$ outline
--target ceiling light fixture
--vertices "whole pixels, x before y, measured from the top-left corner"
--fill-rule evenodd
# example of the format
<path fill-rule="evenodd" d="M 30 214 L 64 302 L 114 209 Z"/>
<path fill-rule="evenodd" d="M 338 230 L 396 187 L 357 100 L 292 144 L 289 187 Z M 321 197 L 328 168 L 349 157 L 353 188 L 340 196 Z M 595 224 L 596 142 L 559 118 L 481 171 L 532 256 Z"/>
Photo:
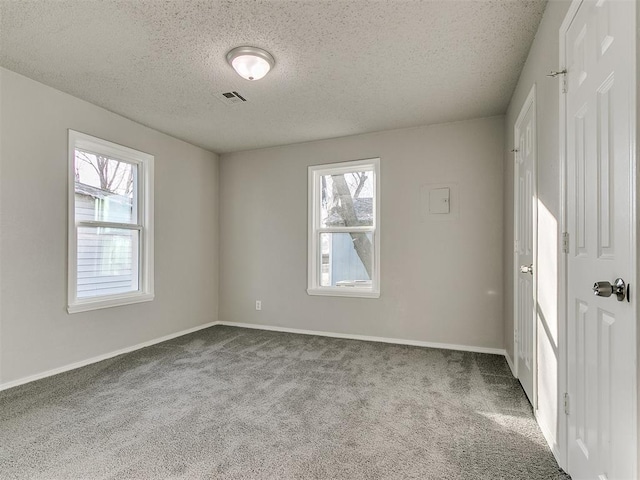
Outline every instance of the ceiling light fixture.
<path fill-rule="evenodd" d="M 241 77 L 252 81 L 261 79 L 266 75 L 275 64 L 275 60 L 271 54 L 264 50 L 256 47 L 245 46 L 241 46 L 233 49 L 227 53 L 226 57 L 227 61 Z"/>

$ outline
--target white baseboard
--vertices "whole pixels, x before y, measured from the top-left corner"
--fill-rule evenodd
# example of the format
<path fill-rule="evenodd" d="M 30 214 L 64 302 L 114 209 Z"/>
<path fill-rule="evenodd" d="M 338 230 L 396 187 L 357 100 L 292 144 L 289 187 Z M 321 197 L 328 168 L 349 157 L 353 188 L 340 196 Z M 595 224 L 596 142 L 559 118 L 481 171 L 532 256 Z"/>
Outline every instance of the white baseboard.
<path fill-rule="evenodd" d="M 0 383 L 0 391 L 6 390 L 18 386 L 85 366 L 105 360 L 110 358 L 169 340 L 181 336 L 219 324 L 219 322 L 212 322 L 204 324 L 148 341 L 114 351 L 60 367 L 16 380 L 4 383 Z"/>
<path fill-rule="evenodd" d="M 505 350 L 505 354 L 504 355 L 508 365 L 515 379 L 517 377 L 513 360 L 511 358 Z"/>
<path fill-rule="evenodd" d="M 535 418 L 538 425 L 550 449 L 558 464 L 562 468 L 560 457 L 559 447 L 557 443 L 557 437 L 548 430 L 543 422 L 542 423 L 536 411 L 535 413 Z"/>
<path fill-rule="evenodd" d="M 328 337 L 376 342 L 415 346 L 481 353 L 485 353 L 506 356 L 506 351 L 502 349 L 462 345 L 431 342 L 392 338 L 363 335 L 328 332 L 267 325 L 230 322 L 222 321 L 217 324 L 237 327 L 299 334 L 323 336 Z"/>
<path fill-rule="evenodd" d="M 43 372 L 16 380 L 0 384 L 0 392 L 14 387 L 72 370 L 95 363 L 159 343 L 200 330 L 218 325 L 224 325 L 242 328 L 246 328 L 280 332 L 348 339 L 414 346 L 481 353 L 504 355 L 513 371 L 511 362 L 504 349 L 471 346 L 382 337 L 363 335 L 328 332 L 257 324 L 215 321 L 131 346 Z"/>

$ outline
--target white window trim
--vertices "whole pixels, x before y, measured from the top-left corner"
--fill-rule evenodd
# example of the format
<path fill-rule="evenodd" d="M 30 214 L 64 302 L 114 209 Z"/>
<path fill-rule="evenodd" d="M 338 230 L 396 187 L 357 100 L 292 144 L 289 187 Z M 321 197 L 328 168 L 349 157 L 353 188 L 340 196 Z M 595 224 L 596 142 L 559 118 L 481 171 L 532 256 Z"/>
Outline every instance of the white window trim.
<path fill-rule="evenodd" d="M 380 158 L 375 158 L 368 159 L 312 166 L 308 167 L 308 286 L 307 291 L 308 295 L 368 298 L 380 298 L 380 253 L 381 249 L 380 236 Z M 368 231 L 371 227 L 333 227 L 320 229 L 319 208 L 318 203 L 319 199 L 320 177 L 327 174 L 345 173 L 354 171 L 357 167 L 367 167 L 374 172 L 375 179 L 374 186 L 374 246 L 374 265 L 372 283 L 371 288 L 345 287 L 326 287 L 320 286 L 320 249 L 318 243 L 318 232 L 350 232 L 362 229 Z"/>
<path fill-rule="evenodd" d="M 154 190 L 154 156 L 89 135 L 69 129 L 68 157 L 69 161 L 68 170 L 68 308 L 69 314 L 150 301 L 154 299 L 154 213 L 153 208 Z M 139 214 L 142 221 L 140 230 L 139 275 L 138 291 L 100 297 L 77 299 L 77 225 L 75 219 L 75 151 L 76 147 L 105 154 L 137 165 L 138 179 L 138 204 Z M 117 228 L 120 224 L 112 223 L 111 226 Z M 102 225 L 109 222 L 96 222 Z M 132 225 L 126 225 L 129 229 Z"/>

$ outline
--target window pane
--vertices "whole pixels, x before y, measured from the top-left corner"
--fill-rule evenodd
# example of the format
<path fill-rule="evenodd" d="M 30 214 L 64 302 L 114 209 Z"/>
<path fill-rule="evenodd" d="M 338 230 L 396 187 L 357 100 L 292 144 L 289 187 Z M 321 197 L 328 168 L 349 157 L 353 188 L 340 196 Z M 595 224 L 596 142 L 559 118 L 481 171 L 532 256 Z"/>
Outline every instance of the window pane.
<path fill-rule="evenodd" d="M 374 200 L 374 173 L 370 171 L 364 171 L 335 175 L 324 175 L 320 177 L 321 187 L 320 195 L 321 221 L 321 227 L 344 226 L 373 226 L 374 214 L 373 210 Z"/>
<path fill-rule="evenodd" d="M 129 292 L 138 291 L 138 278 L 139 232 L 135 230 L 97 227 L 78 227 L 77 256 L 77 297 L 82 298 L 103 296 Z"/>
<path fill-rule="evenodd" d="M 76 221 L 99 221 L 137 224 L 136 197 L 136 165 L 76 149 L 75 154 L 75 215 Z"/>
<path fill-rule="evenodd" d="M 371 275 L 373 271 L 373 233 L 320 233 L 321 259 L 320 286 L 354 287 L 371 287 Z"/>

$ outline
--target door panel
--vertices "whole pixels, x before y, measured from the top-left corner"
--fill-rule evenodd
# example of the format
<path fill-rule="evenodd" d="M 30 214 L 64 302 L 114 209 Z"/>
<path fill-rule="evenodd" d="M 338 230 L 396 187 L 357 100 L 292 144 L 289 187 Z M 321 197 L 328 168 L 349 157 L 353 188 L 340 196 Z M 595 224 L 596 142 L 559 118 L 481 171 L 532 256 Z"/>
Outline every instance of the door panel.
<path fill-rule="evenodd" d="M 636 316 L 634 303 L 618 301 L 615 295 L 609 297 L 595 296 L 592 287 L 596 281 L 613 282 L 618 276 L 629 282 L 635 282 L 635 269 L 632 264 L 635 233 L 632 204 L 634 153 L 632 149 L 631 117 L 636 111 L 631 107 L 634 59 L 635 1 L 584 0 L 564 36 L 568 87 L 566 98 L 567 195 L 567 225 L 571 241 L 567 264 L 567 333 L 568 389 L 570 404 L 568 420 L 568 470 L 574 479 L 636 479 L 637 446 L 635 419 Z"/>
<path fill-rule="evenodd" d="M 516 244 L 515 264 L 517 271 L 515 306 L 516 322 L 516 371 L 523 388 L 532 406 L 536 408 L 536 298 L 535 281 L 537 277 L 535 257 L 535 241 L 536 209 L 537 205 L 535 180 L 536 150 L 535 101 L 535 89 L 533 89 L 526 101 L 515 124 L 516 164 L 515 168 L 516 182 L 515 209 L 517 217 L 515 234 Z M 531 271 L 520 272 L 520 266 L 529 266 L 534 266 Z"/>
<path fill-rule="evenodd" d="M 597 105 L 597 154 L 598 166 L 597 171 L 598 203 L 597 216 L 598 242 L 598 254 L 601 259 L 614 259 L 614 252 L 613 248 L 615 231 L 613 229 L 613 215 L 612 180 L 612 148 L 611 137 L 613 125 L 612 98 L 614 94 L 614 78 L 612 74 L 598 90 Z"/>

